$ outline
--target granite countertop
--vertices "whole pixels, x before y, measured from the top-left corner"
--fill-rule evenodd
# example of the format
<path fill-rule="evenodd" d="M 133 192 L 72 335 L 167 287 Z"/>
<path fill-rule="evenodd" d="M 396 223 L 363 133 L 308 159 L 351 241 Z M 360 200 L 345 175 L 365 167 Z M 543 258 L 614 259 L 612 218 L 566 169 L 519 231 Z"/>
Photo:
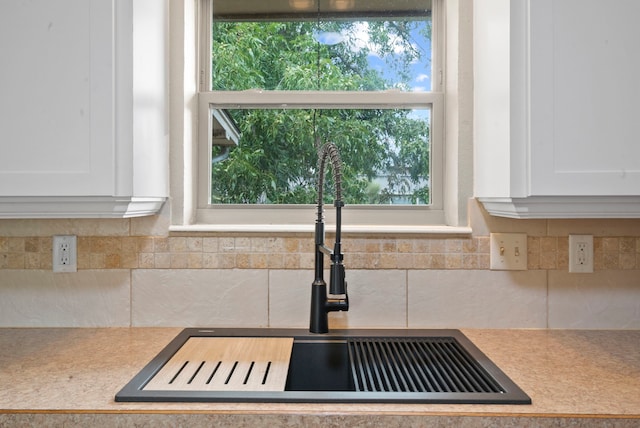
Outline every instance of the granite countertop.
<path fill-rule="evenodd" d="M 378 423 L 387 426 L 423 425 L 428 422 L 436 426 L 480 426 L 493 425 L 520 426 L 525 423 L 540 426 L 583 426 L 596 420 L 614 427 L 640 426 L 640 330 L 591 331 L 575 330 L 462 330 L 465 335 L 531 397 L 532 405 L 352 404 L 258 403 L 116 403 L 113 396 L 182 330 L 177 328 L 132 328 L 70 329 L 52 328 L 48 329 L 0 329 L 0 426 L 16 424 L 78 425 L 113 424 L 118 417 L 118 426 L 140 426 L 167 423 L 172 425 L 209 426 L 215 423 L 237 426 L 320 425 Z"/>

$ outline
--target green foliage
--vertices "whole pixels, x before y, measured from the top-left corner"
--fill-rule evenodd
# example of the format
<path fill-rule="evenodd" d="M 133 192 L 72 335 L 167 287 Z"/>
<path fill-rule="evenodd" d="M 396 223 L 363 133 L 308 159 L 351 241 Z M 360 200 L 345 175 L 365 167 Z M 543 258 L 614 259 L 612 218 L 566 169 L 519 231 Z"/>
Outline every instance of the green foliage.
<path fill-rule="evenodd" d="M 231 150 L 228 160 L 212 164 L 212 202 L 217 203 L 259 203 L 282 204 L 314 203 L 317 159 L 314 136 L 319 135 L 322 141 L 333 141 L 339 147 L 343 163 L 343 193 L 346 204 L 392 204 L 394 195 L 410 193 L 411 203 L 429 202 L 429 130 L 424 121 L 413 116 L 410 110 L 394 109 L 352 109 L 314 110 L 238 109 L 228 111 L 241 133 L 240 145 Z M 398 85 L 384 79 L 380 72 L 370 68 L 367 58 L 369 47 L 356 48 L 357 38 L 347 36 L 363 29 L 356 23 L 347 21 L 322 22 L 320 30 L 346 34 L 344 42 L 333 45 L 319 44 L 312 35 L 319 30 L 317 22 L 298 21 L 294 22 L 222 22 L 213 24 L 213 90 L 243 90 L 257 88 L 269 90 L 336 90 L 345 91 L 384 90 Z M 367 30 L 370 42 L 380 56 L 390 58 L 400 74 L 407 80 L 409 67 L 422 53 L 412 42 L 410 35 L 412 21 L 388 23 L 370 22 Z M 382 175 L 388 183 L 383 187 L 374 180 Z M 397 45 L 403 46 L 403 55 L 397 55 Z"/>

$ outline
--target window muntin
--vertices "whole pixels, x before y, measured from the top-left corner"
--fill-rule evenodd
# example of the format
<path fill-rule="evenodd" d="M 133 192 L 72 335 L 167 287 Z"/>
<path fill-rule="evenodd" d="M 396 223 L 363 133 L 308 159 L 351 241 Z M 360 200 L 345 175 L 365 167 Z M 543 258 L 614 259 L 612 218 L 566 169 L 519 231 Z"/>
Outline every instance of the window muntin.
<path fill-rule="evenodd" d="M 200 135 L 206 141 L 211 132 L 212 112 L 230 109 L 262 108 L 269 109 L 287 107 L 318 109 L 329 108 L 336 109 L 352 108 L 383 109 L 395 108 L 406 109 L 418 108 L 431 112 L 428 131 L 431 145 L 428 149 L 431 168 L 428 172 L 428 180 L 430 187 L 430 204 L 414 206 L 406 205 L 362 205 L 350 206 L 347 216 L 353 215 L 360 224 L 445 224 L 445 219 L 442 200 L 444 153 L 443 141 L 444 111 L 440 64 L 441 42 L 442 38 L 437 36 L 438 23 L 434 21 L 434 37 L 440 41 L 434 44 L 432 57 L 429 61 L 429 68 L 434 68 L 436 79 L 429 77 L 432 87 L 417 87 L 417 81 L 414 77 L 414 87 L 400 85 L 396 82 L 386 86 L 389 90 L 370 90 L 364 89 L 353 91 L 336 90 L 332 92 L 330 86 L 321 87 L 323 77 L 312 70 L 309 74 L 311 78 L 308 85 L 298 86 L 306 91 L 286 89 L 267 90 L 249 85 L 237 90 L 208 90 L 212 85 L 205 77 L 215 75 L 211 68 L 213 63 L 201 62 L 200 81 Z M 304 210 L 304 206 L 283 205 L 225 204 L 211 205 L 211 194 L 208 186 L 211 176 L 212 145 L 209 137 L 209 146 L 200 144 L 199 161 L 198 221 L 204 223 L 290 223 L 307 222 L 305 215 L 299 216 L 298 208 Z M 380 22 L 387 16 L 407 18 L 405 12 L 392 12 L 390 6 L 396 8 L 395 2 L 379 1 L 357 3 L 377 5 L 379 9 L 367 16 Z M 420 13 L 427 9 L 431 20 L 431 1 L 418 0 L 398 3 L 426 5 Z M 318 21 L 316 13 L 302 17 L 308 21 Z M 271 7 L 269 2 L 258 2 L 261 6 L 254 8 L 260 13 L 258 9 Z M 355 21 L 356 13 L 348 17 L 353 22 L 362 22 L 361 16 Z M 204 43 L 205 61 L 207 52 L 211 52 L 211 46 Z M 381 12 L 381 3 L 385 3 L 386 11 Z M 259 209 L 259 213 L 251 213 L 251 209 Z M 209 44 L 214 39 L 209 32 Z M 213 6 L 209 0 L 203 3 Z M 252 21 L 261 21 L 254 16 Z"/>

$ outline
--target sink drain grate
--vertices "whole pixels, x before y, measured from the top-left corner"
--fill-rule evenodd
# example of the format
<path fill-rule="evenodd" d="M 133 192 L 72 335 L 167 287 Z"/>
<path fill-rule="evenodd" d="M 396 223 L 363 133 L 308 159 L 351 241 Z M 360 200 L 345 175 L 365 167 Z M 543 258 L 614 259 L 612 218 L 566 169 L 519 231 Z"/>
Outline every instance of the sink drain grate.
<path fill-rule="evenodd" d="M 370 339 L 366 338 L 350 339 L 348 343 L 349 355 L 354 383 L 357 391 L 388 392 L 499 393 L 505 392 L 498 383 L 453 337 L 425 337 L 421 338 L 381 338 Z"/>

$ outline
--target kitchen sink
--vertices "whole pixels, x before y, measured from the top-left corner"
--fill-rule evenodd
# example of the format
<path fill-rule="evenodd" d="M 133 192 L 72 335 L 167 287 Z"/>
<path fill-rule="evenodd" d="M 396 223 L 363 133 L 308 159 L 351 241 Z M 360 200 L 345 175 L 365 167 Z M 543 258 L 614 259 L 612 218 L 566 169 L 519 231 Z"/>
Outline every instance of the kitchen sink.
<path fill-rule="evenodd" d="M 119 402 L 387 402 L 422 403 L 531 404 L 530 398 L 458 330 L 339 330 L 319 335 L 300 330 L 278 329 L 185 329 L 130 381 L 114 398 Z M 260 355 L 266 347 L 273 348 L 273 356 Z M 223 343 L 236 351 L 221 350 Z M 246 348 L 236 347 L 241 341 Z"/>

